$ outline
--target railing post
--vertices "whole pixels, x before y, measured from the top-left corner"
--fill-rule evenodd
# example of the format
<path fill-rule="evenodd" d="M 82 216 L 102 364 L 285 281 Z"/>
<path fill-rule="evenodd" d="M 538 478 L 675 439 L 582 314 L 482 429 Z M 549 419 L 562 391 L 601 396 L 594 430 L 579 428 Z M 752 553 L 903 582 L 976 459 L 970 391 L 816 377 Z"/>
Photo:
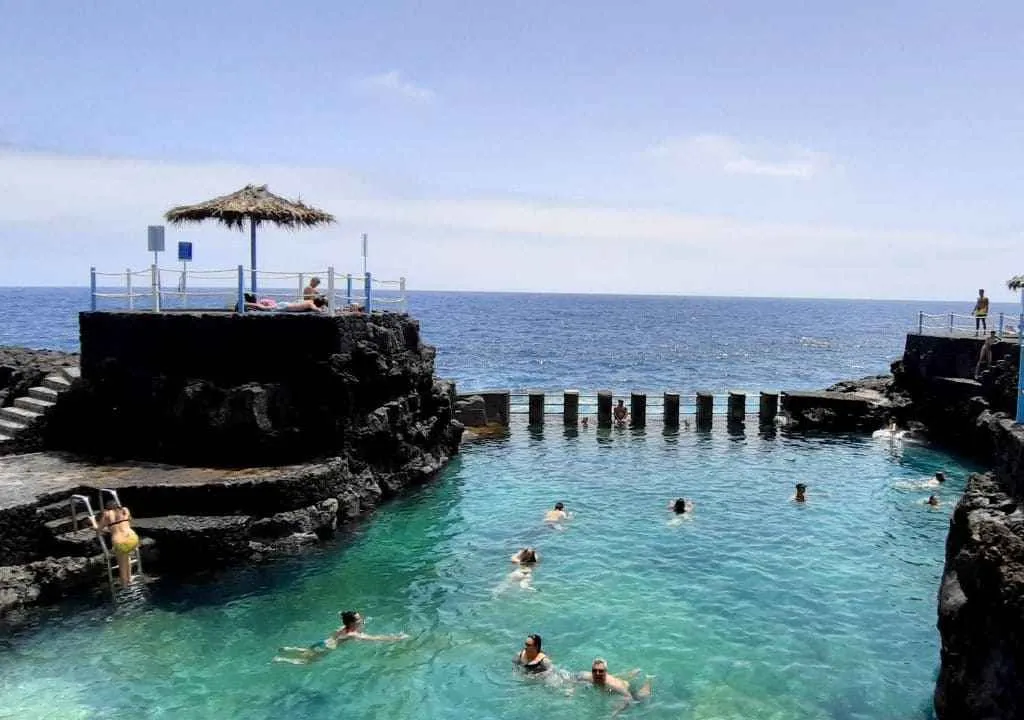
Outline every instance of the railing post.
<path fill-rule="evenodd" d="M 245 284 L 244 269 L 242 265 L 237 265 L 237 308 L 239 313 L 246 313 L 244 291 Z"/>
<path fill-rule="evenodd" d="M 923 334 L 923 315 L 924 315 L 923 311 L 919 311 L 919 325 L 918 334 L 921 335 Z"/>
<path fill-rule="evenodd" d="M 746 394 L 742 393 L 730 391 L 728 397 L 728 424 L 733 425 L 745 424 L 746 412 Z"/>
<path fill-rule="evenodd" d="M 352 296 L 352 274 L 346 274 L 346 282 L 347 286 L 346 295 L 346 305 L 351 306 L 353 301 Z"/>
<path fill-rule="evenodd" d="M 335 298 L 335 275 L 333 266 L 329 266 L 327 275 L 328 281 L 328 307 L 330 312 L 333 313 L 337 312 Z"/>
<path fill-rule="evenodd" d="M 529 426 L 538 426 L 544 424 L 545 398 L 545 394 L 540 391 L 530 391 L 528 395 Z"/>
<path fill-rule="evenodd" d="M 949 330 L 950 334 L 953 334 L 954 330 L 954 313 L 950 313 L 949 318 Z"/>
<path fill-rule="evenodd" d="M 365 312 L 368 313 L 371 311 L 371 292 L 372 278 L 370 272 L 365 272 Z"/>
<path fill-rule="evenodd" d="M 126 286 L 128 298 L 128 306 L 129 310 L 134 310 L 134 298 L 132 280 L 132 274 L 129 267 L 126 271 Z"/>
<path fill-rule="evenodd" d="M 188 308 L 187 283 L 187 271 L 188 263 L 183 262 L 180 290 L 181 294 L 181 304 L 182 308 Z"/>
<path fill-rule="evenodd" d="M 96 269 L 94 266 L 90 268 L 90 305 L 91 311 L 96 311 L 97 305 L 97 301 L 96 292 L 97 288 Z"/>
<path fill-rule="evenodd" d="M 998 330 L 997 335 L 1001 337 L 1003 333 L 1004 319 L 1004 313 L 1000 311 L 999 315 Z"/>
<path fill-rule="evenodd" d="M 400 286 L 401 304 L 402 313 L 407 314 L 408 312 L 407 302 L 406 295 L 406 279 L 404 276 L 400 278 Z"/>
<path fill-rule="evenodd" d="M 159 267 L 155 264 L 151 264 L 151 282 L 153 297 L 153 311 L 159 313 L 161 310 L 161 302 L 159 284 Z"/>
<path fill-rule="evenodd" d="M 303 301 L 304 297 L 304 291 L 303 293 L 305 287 L 304 282 L 304 274 L 300 272 L 298 275 L 298 299 Z"/>

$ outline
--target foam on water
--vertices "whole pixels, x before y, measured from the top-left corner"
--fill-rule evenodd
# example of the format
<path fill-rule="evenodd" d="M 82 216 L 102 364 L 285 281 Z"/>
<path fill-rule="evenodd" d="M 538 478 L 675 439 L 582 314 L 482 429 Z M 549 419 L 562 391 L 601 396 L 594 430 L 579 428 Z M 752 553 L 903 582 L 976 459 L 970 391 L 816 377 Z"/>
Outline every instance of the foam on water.
<path fill-rule="evenodd" d="M 654 699 L 629 710 L 629 716 L 653 718 L 927 718 L 938 660 L 935 603 L 948 516 L 969 468 L 932 450 L 907 447 L 897 454 L 866 438 L 800 439 L 733 437 L 717 429 L 712 434 L 588 430 L 574 435 L 549 426 L 543 437 L 518 428 L 508 440 L 469 447 L 436 484 L 379 512 L 357 535 L 313 556 L 232 572 L 215 583 L 155 590 L 149 607 L 111 616 L 107 607 L 70 606 L 66 613 L 16 637 L 0 655 L 0 708 L 24 718 L 47 707 L 67 718 L 146 713 L 146 717 L 302 718 L 465 718 L 606 717 L 617 703 L 585 686 L 546 685 L 513 674 L 511 661 L 527 633 L 538 632 L 558 667 L 584 671 L 597 654 L 608 659 L 612 673 L 638 667 L 654 677 Z M 311 644 L 333 629 L 338 609 L 363 609 L 371 633 L 410 632 L 413 639 L 393 644 L 348 644 L 306 668 L 270 662 L 278 646 Z M 530 593 L 515 586 L 494 594 L 510 570 L 509 555 L 530 543 L 542 554 Z M 577 514 L 564 532 L 552 531 L 540 519 L 556 499 Z M 666 504 L 681 494 L 695 501 L 693 520 L 673 525 Z M 940 489 L 914 489 L 940 468 L 950 480 Z M 806 506 L 790 502 L 795 481 L 809 484 Z M 937 510 L 920 505 L 929 492 L 939 492 L 945 505 Z"/>

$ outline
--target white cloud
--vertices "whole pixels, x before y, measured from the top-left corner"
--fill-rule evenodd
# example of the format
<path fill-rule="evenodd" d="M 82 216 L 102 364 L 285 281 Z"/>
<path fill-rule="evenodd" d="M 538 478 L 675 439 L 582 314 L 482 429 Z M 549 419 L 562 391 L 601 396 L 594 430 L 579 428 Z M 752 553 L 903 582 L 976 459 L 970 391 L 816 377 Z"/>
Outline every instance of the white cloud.
<path fill-rule="evenodd" d="M 269 270 L 310 271 L 333 265 L 341 272 L 360 272 L 359 235 L 370 234 L 370 268 L 378 278 L 408 277 L 412 289 L 443 289 L 855 297 L 943 297 L 971 278 L 972 287 L 1001 287 L 1007 267 L 1015 267 L 1014 243 L 991 237 L 993 251 L 964 255 L 962 251 L 973 246 L 969 237 L 921 232 L 879 232 L 804 223 L 781 223 L 649 209 L 521 199 L 509 196 L 431 198 L 400 195 L 369 184 L 346 170 L 273 166 L 207 165 L 19 152 L 0 148 L 0 285 L 84 285 L 90 264 L 110 271 L 148 266 L 152 259 L 145 251 L 145 225 L 162 223 L 162 214 L 173 205 L 197 202 L 251 183 L 268 183 L 271 190 L 333 212 L 337 225 L 293 232 L 269 227 L 260 230 L 260 266 Z M 225 268 L 248 262 L 248 235 L 212 224 L 168 228 L 168 248 L 180 239 L 195 241 L 196 268 Z"/>
<path fill-rule="evenodd" d="M 745 145 L 733 137 L 706 134 L 685 138 L 672 138 L 647 150 L 649 156 L 667 161 L 673 168 L 715 172 L 733 175 L 751 175 L 784 178 L 810 178 L 833 168 L 833 163 L 827 154 L 796 146 L 778 147 Z"/>
<path fill-rule="evenodd" d="M 394 97 L 417 102 L 429 102 L 435 98 L 435 92 L 425 87 L 419 86 L 403 78 L 399 70 L 392 70 L 387 72 L 359 79 L 355 83 L 355 87 L 359 90 L 383 96 Z"/>

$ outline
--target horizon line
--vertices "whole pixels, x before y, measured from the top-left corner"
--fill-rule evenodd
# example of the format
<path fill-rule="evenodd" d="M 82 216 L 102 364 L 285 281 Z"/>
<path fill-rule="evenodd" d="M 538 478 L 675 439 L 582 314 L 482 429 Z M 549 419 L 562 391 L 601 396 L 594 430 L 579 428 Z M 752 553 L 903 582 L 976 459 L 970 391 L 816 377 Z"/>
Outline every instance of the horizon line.
<path fill-rule="evenodd" d="M 498 289 L 494 290 L 464 289 L 416 289 L 406 287 L 406 293 L 425 293 L 496 294 L 539 295 L 613 297 L 652 297 L 675 298 L 713 299 L 786 300 L 861 301 L 898 302 L 918 302 L 937 303 L 941 302 L 970 304 L 975 300 L 973 296 L 967 299 L 937 298 L 866 297 L 860 296 L 766 295 L 691 294 L 667 292 L 611 292 L 536 290 L 518 290 Z M 90 285 L 12 285 L 0 284 L 0 289 L 63 289 L 88 290 Z M 266 286 L 271 289 L 284 289 L 285 286 Z M 1001 304 L 1009 304 L 1016 301 L 992 301 Z M 384 294 L 391 295 L 397 291 L 385 290 Z"/>

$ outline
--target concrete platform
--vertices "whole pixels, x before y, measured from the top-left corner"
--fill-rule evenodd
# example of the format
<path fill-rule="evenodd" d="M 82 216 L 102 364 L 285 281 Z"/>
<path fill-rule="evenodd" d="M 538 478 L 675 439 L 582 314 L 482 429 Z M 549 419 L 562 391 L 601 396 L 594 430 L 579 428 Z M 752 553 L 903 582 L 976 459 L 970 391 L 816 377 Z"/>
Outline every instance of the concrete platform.
<path fill-rule="evenodd" d="M 89 463 L 61 453 L 33 453 L 0 457 L 0 510 L 43 502 L 54 496 L 64 495 L 83 487 L 93 488 L 154 487 L 199 487 L 213 484 L 221 485 L 265 483 L 293 477 L 313 469 L 314 465 L 300 465 L 236 469 L 183 467 L 141 462 L 126 462 L 104 465 Z"/>

